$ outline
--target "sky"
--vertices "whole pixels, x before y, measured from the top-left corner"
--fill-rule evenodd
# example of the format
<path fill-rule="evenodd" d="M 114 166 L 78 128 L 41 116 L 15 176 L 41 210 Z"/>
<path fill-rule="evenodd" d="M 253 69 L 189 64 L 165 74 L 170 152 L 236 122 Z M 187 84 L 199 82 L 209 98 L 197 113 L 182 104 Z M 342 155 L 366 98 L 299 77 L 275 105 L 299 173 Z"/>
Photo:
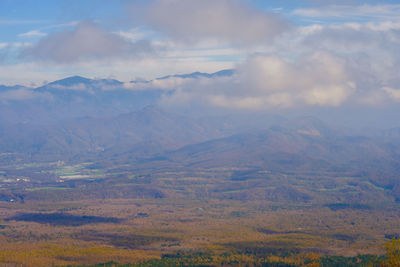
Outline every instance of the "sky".
<path fill-rule="evenodd" d="M 400 103 L 400 4 L 395 1 L 320 0 L 288 1 L 249 0 L 80 0 L 0 0 L 0 84 L 10 85 L 17 84 L 37 86 L 47 82 L 73 75 L 79 75 L 91 78 L 114 78 L 126 82 L 145 79 L 149 80 L 171 74 L 189 73 L 197 71 L 210 73 L 225 69 L 236 69 L 234 76 L 199 80 L 174 78 L 142 84 L 130 84 L 128 90 L 177 89 L 163 100 L 164 105 L 190 105 L 195 102 L 206 106 L 242 110 L 286 109 L 300 107 L 383 107 Z"/>

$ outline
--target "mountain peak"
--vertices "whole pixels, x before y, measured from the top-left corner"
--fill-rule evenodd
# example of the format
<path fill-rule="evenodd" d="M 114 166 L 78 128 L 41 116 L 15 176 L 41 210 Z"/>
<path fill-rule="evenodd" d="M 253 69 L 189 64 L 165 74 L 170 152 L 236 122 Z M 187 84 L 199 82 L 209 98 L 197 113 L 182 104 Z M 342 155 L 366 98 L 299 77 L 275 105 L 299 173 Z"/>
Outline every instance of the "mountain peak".
<path fill-rule="evenodd" d="M 55 85 L 70 86 L 78 84 L 85 84 L 90 82 L 92 80 L 81 76 L 72 76 L 60 80 L 54 81 L 48 84 L 49 85 Z"/>

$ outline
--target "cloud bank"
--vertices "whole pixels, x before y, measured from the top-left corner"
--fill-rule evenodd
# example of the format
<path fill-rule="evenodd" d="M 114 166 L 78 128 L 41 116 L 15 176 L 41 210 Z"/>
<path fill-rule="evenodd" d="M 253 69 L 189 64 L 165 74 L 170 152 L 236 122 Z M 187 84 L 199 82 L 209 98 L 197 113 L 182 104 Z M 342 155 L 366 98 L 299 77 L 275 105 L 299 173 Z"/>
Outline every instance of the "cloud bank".
<path fill-rule="evenodd" d="M 328 26 L 314 25 L 299 28 L 279 38 L 267 52 L 254 54 L 250 56 L 243 62 L 236 65 L 236 72 L 234 76 L 230 77 L 207 79 L 179 79 L 173 78 L 163 81 L 154 81 L 143 86 L 148 89 L 154 88 L 168 90 L 172 92 L 165 95 L 162 104 L 170 106 L 183 106 L 190 107 L 195 104 L 210 107 L 245 110 L 267 110 L 279 108 L 292 108 L 308 106 L 326 106 L 330 107 L 349 106 L 384 106 L 400 102 L 400 79 L 398 72 L 400 65 L 400 56 L 398 49 L 400 42 L 400 24 L 392 22 L 380 22 L 378 23 L 349 23 Z"/>
<path fill-rule="evenodd" d="M 162 89 L 171 91 L 163 97 L 162 104 L 169 106 L 184 106 L 201 105 L 221 108 L 245 110 L 267 110 L 279 108 L 289 108 L 303 106 L 339 106 L 348 100 L 355 90 L 355 83 L 348 74 L 346 62 L 341 58 L 322 52 L 317 52 L 304 56 L 294 61 L 290 61 L 273 55 L 256 55 L 249 58 L 237 66 L 235 74 L 230 77 L 221 77 L 190 79 L 172 78 L 164 80 L 157 80 L 145 85 L 148 88 Z M 136 85 L 138 88 L 144 85 Z"/>

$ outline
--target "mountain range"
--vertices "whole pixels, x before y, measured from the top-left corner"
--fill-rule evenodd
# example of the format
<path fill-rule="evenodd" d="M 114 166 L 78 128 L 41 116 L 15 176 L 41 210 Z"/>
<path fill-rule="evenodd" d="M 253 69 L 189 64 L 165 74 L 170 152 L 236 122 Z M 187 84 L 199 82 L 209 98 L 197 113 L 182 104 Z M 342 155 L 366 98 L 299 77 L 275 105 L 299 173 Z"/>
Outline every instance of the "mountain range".
<path fill-rule="evenodd" d="M 145 84 L 152 81 L 137 80 L 126 83 L 113 79 L 91 79 L 78 76 L 75 76 L 51 82 L 39 87 L 9 86 L 0 85 L 0 121 L 14 123 L 23 123 L 50 124 L 65 120 L 86 116 L 99 117 L 109 117 L 124 113 L 128 113 L 148 106 L 157 104 L 160 98 L 165 94 L 170 93 L 160 89 L 154 88 L 146 90 L 135 90 L 131 88 L 130 84 Z M 189 74 L 172 75 L 154 79 L 157 80 L 164 80 L 172 78 L 188 79 L 209 78 L 233 75 L 234 70 L 225 70 L 210 74 L 197 72 Z"/>
<path fill-rule="evenodd" d="M 304 172 L 336 172 L 364 176 L 382 186 L 398 188 L 397 174 L 400 170 L 400 128 L 370 132 L 360 135 L 327 124 L 315 117 L 297 117 L 291 118 L 263 113 L 255 114 L 237 114 L 193 117 L 163 109 L 157 106 L 157 101 L 165 92 L 161 90 L 128 90 L 122 82 L 112 79 L 91 79 L 75 76 L 52 82 L 37 88 L 28 88 L 20 86 L 0 86 L 0 95 L 4 97 L 0 102 L 0 162 L 5 163 L 11 161 L 83 161 L 110 160 L 147 167 L 149 161 L 156 165 L 174 168 L 233 168 Z M 210 74 L 198 73 L 168 76 L 158 79 L 179 78 L 204 78 L 233 75 L 233 69 Z M 14 99 L 9 96 L 27 91 L 31 97 Z M 132 81 L 135 83 L 147 81 Z"/>

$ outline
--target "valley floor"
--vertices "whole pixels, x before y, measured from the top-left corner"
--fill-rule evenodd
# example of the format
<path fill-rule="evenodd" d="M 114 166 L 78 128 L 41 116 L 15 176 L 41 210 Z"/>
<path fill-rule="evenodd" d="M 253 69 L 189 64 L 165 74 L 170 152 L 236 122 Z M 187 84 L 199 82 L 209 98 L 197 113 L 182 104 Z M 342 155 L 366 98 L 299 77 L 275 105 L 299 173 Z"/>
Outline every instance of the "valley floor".
<path fill-rule="evenodd" d="M 400 236 L 400 203 L 396 202 L 386 190 L 362 178 L 343 174 L 312 173 L 308 174 L 291 173 L 274 173 L 263 170 L 247 171 L 220 169 L 175 171 L 154 169 L 151 173 L 125 165 L 108 167 L 89 163 L 70 165 L 58 162 L 49 164 L 18 165 L 5 167 L 1 178 L 0 203 L 0 265 L 9 266 L 104 266 L 118 266 L 237 266 L 361 266 L 369 264 L 379 266 L 384 261 L 388 242 Z M 399 244 L 395 243 L 394 256 L 399 255 Z M 35 180 L 35 175 L 42 175 L 42 180 Z"/>
<path fill-rule="evenodd" d="M 382 255 L 387 241 L 391 234 L 400 232 L 400 227 L 397 223 L 400 219 L 396 212 L 346 209 L 333 211 L 329 208 L 316 208 L 304 206 L 285 206 L 280 207 L 268 202 L 245 202 L 229 200 L 188 200 L 186 199 L 114 199 L 94 201 L 88 201 L 24 203 L 3 203 L 0 207 L 1 217 L 6 219 L 2 221 L 0 233 L 0 262 L 22 264 L 27 266 L 56 265 L 87 265 L 111 262 L 123 264 L 144 262 L 162 258 L 169 261 L 178 260 L 167 258 L 178 254 L 181 258 L 201 260 L 201 255 L 217 257 L 211 261 L 220 262 L 236 259 L 236 261 L 281 261 L 290 264 L 299 264 L 307 262 L 318 262 L 326 255 L 337 255 L 349 257 L 360 255 Z"/>

